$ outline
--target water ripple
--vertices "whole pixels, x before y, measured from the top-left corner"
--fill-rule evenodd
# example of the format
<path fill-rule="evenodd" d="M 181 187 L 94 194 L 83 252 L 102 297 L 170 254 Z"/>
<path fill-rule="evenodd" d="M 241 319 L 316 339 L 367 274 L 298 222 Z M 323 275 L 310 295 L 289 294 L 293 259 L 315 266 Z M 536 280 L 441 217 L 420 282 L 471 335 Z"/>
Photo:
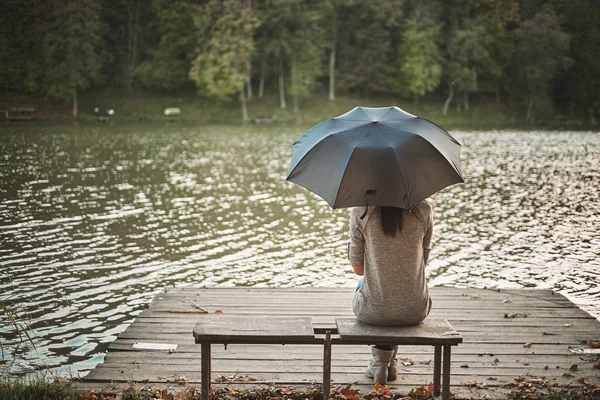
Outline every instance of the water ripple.
<path fill-rule="evenodd" d="M 15 317 L 19 334 L 5 312 L 0 313 L 0 339 L 4 348 L 4 372 L 23 373 L 49 368 L 58 373 L 84 374 L 102 360 L 108 346 L 165 286 L 199 285 L 298 286 L 353 286 L 356 281 L 346 261 L 348 210 L 333 210 L 319 197 L 285 181 L 292 145 L 302 129 L 163 126 L 136 125 L 127 127 L 10 125 L 1 128 L 0 157 L 0 301 Z M 428 272 L 430 285 L 513 288 L 533 287 L 557 289 L 600 318 L 600 236 L 600 134 L 589 132 L 455 132 L 456 137 L 464 144 L 462 159 L 466 182 L 436 194 L 434 247 Z"/>

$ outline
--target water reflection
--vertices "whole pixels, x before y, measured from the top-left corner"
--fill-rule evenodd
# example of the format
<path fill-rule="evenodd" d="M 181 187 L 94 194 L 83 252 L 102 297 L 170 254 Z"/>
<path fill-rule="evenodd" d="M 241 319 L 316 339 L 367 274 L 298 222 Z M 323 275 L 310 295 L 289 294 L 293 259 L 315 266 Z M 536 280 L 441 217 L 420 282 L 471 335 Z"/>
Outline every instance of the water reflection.
<path fill-rule="evenodd" d="M 6 312 L 0 313 L 0 337 L 4 350 L 4 368 L 13 373 L 47 368 L 81 375 L 101 361 L 109 343 L 121 333 L 161 288 L 168 285 L 352 286 L 355 282 L 346 262 L 347 210 L 333 210 L 320 198 L 284 180 L 291 153 L 291 144 L 302 132 L 301 128 L 148 126 L 114 127 L 54 127 L 14 125 L 1 128 L 0 157 L 0 299 L 25 327 L 20 339 Z M 464 145 L 463 158 L 466 183 L 437 193 L 435 242 L 428 274 L 432 285 L 516 288 L 531 287 L 558 289 L 599 317 L 600 213 L 598 190 L 600 183 L 600 134 L 587 132 L 459 132 L 455 135 Z M 30 334 L 35 350 L 25 335 Z"/>

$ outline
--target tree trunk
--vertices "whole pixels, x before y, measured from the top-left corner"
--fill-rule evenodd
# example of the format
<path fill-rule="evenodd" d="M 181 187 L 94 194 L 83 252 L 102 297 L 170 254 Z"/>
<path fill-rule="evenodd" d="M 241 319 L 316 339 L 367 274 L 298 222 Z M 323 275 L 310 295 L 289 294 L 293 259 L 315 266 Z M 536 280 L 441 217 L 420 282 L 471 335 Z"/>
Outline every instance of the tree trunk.
<path fill-rule="evenodd" d="M 287 107 L 286 103 L 285 94 L 284 79 L 283 68 L 280 64 L 279 79 L 279 90 L 280 104 L 280 108 L 284 109 Z"/>
<path fill-rule="evenodd" d="M 533 121 L 533 101 L 532 98 L 529 102 L 527 109 L 527 113 L 526 118 L 527 122 L 532 123 Z"/>
<path fill-rule="evenodd" d="M 469 100 L 469 94 L 470 93 L 466 92 L 464 94 L 464 105 L 465 111 L 469 111 L 470 107 Z"/>
<path fill-rule="evenodd" d="M 261 69 L 259 85 L 258 93 L 258 97 L 261 98 L 263 97 L 264 91 L 265 78 L 266 68 L 267 57 L 263 56 L 262 62 L 261 65 Z"/>
<path fill-rule="evenodd" d="M 329 68 L 329 100 L 331 101 L 335 100 L 335 63 L 336 51 L 336 47 L 335 40 L 332 45 L 332 48 L 330 53 Z"/>
<path fill-rule="evenodd" d="M 248 63 L 249 78 L 247 82 L 247 99 L 252 99 L 253 95 L 252 88 L 252 80 L 251 75 L 252 77 L 251 70 L 251 63 L 249 60 Z"/>
<path fill-rule="evenodd" d="M 246 101 L 245 93 L 244 95 L 245 90 L 243 86 L 240 92 L 240 99 L 242 111 L 242 123 L 247 123 L 249 120 Z"/>
<path fill-rule="evenodd" d="M 128 24 L 128 49 L 126 71 L 126 87 L 128 92 L 133 91 L 133 83 L 136 65 L 137 63 L 138 37 L 139 16 L 140 10 L 140 4 L 139 0 L 130 0 L 127 2 Z"/>
<path fill-rule="evenodd" d="M 496 104 L 499 105 L 500 105 L 501 101 L 500 96 L 500 83 L 498 80 L 496 83 L 496 92 L 495 90 L 496 98 Z"/>
<path fill-rule="evenodd" d="M 448 108 L 452 101 L 454 96 L 454 91 L 453 87 L 451 83 L 449 83 L 449 88 L 450 90 L 449 95 L 444 104 L 443 110 L 443 114 L 444 116 L 447 114 Z"/>
<path fill-rule="evenodd" d="M 74 119 L 77 119 L 78 115 L 78 97 L 77 90 L 76 87 L 73 91 L 73 103 L 72 114 Z"/>

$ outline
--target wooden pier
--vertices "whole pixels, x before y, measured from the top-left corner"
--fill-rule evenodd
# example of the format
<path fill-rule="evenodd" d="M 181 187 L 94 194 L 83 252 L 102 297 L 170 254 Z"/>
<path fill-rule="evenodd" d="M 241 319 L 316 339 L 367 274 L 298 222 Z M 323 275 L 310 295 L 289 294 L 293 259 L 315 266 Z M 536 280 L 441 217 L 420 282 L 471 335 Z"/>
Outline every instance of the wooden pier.
<path fill-rule="evenodd" d="M 445 318 L 463 336 L 464 342 L 452 351 L 451 391 L 457 398 L 474 399 L 502 399 L 517 385 L 527 382 L 582 386 L 581 376 L 596 384 L 600 384 L 600 369 L 593 367 L 599 360 L 598 349 L 591 349 L 587 342 L 600 340 L 600 322 L 561 295 L 548 290 L 495 290 L 434 287 L 430 291 L 434 303 L 430 317 Z M 199 387 L 201 373 L 200 346 L 195 344 L 192 332 L 196 323 L 201 320 L 200 307 L 211 313 L 222 312 L 228 315 L 310 317 L 318 332 L 334 326 L 335 317 L 353 317 L 351 306 L 353 290 L 349 288 L 239 288 L 176 288 L 157 295 L 149 307 L 138 316 L 133 324 L 110 345 L 104 363 L 100 364 L 85 377 L 80 385 L 81 389 L 126 388 L 131 381 L 146 386 L 177 389 L 183 382 Z M 283 385 L 307 385 L 322 382 L 323 348 L 315 345 L 234 345 L 212 345 L 212 381 L 214 387 L 232 385 L 226 378 L 235 378 L 232 384 L 245 388 L 266 384 Z M 334 345 L 332 349 L 332 385 L 349 385 L 367 394 L 373 385 L 363 372 L 370 358 L 370 349 L 366 346 Z M 432 380 L 433 350 L 431 346 L 404 346 L 399 349 L 399 379 L 390 383 L 392 390 L 406 395 L 413 388 L 428 385 Z M 175 350 L 133 349 L 137 347 L 158 344 L 178 345 Z"/>

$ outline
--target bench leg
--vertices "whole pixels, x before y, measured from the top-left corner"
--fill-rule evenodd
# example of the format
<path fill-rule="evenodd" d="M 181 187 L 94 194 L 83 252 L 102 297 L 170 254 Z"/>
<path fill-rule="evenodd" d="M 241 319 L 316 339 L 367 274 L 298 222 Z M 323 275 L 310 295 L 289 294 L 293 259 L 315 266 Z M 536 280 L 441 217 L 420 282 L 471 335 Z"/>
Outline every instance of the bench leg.
<path fill-rule="evenodd" d="M 434 378 L 433 382 L 434 386 L 434 390 L 433 392 L 434 396 L 440 396 L 441 369 L 442 347 L 441 345 L 435 345 L 434 356 Z"/>
<path fill-rule="evenodd" d="M 330 395 L 331 373 L 331 331 L 327 330 L 326 333 L 324 345 L 324 350 L 323 373 L 323 399 L 328 400 Z"/>
<path fill-rule="evenodd" d="M 442 395 L 442 400 L 449 400 L 450 396 L 450 377 L 451 355 L 451 345 L 444 345 L 443 360 L 443 372 Z"/>
<path fill-rule="evenodd" d="M 211 343 L 202 343 L 201 346 L 201 392 L 202 400 L 209 400 L 210 389 L 211 385 Z"/>

